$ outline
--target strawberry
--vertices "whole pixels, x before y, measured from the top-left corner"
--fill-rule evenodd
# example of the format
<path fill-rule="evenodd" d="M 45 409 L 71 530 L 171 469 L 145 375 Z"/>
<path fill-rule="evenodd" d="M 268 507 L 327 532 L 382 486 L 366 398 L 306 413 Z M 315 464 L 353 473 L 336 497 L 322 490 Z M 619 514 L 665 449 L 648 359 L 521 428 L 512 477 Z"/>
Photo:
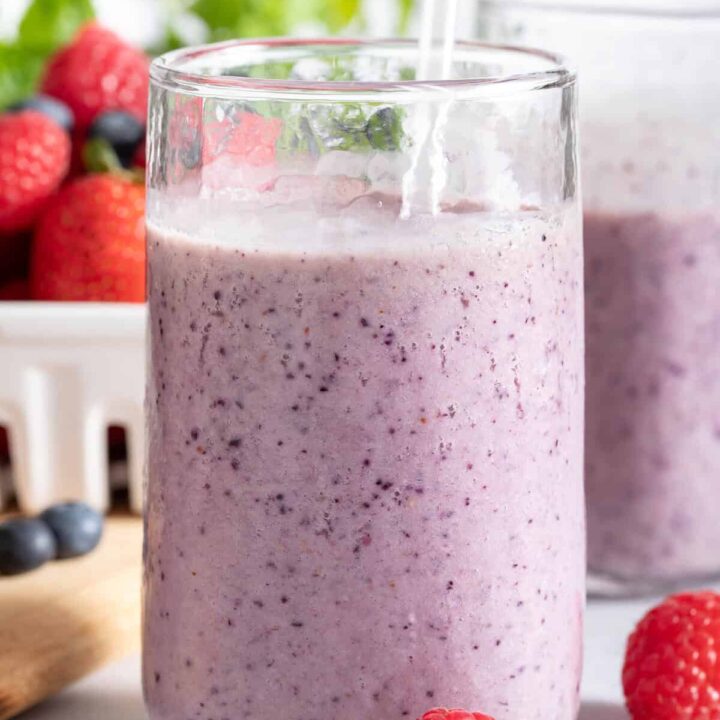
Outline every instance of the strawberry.
<path fill-rule="evenodd" d="M 205 124 L 203 142 L 203 162 L 206 164 L 219 155 L 233 158 L 238 162 L 257 167 L 269 165 L 275 160 L 276 142 L 282 130 L 282 121 L 278 118 L 268 118 L 252 112 L 238 111 L 230 119 Z"/>
<path fill-rule="evenodd" d="M 131 165 L 133 167 L 144 169 L 146 168 L 146 143 L 144 139 L 138 146 L 135 151 L 133 157 Z"/>
<path fill-rule="evenodd" d="M 720 645 L 720 595 L 708 591 L 673 595 L 644 616 L 628 640 L 622 677 L 627 706 L 633 720 L 720 720 L 720 666 L 717 656 Z"/>
<path fill-rule="evenodd" d="M 31 288 L 33 297 L 42 300 L 143 302 L 145 297 L 145 270 L 144 187 L 122 175 L 94 174 L 72 181 L 52 199 L 36 227 L 31 265 Z"/>
<path fill-rule="evenodd" d="M 0 285 L 0 301 L 15 301 L 28 300 L 30 297 L 29 285 L 27 280 L 23 279 L 15 279 Z M 0 457 L 2 457 L 2 453 L 0 453 Z"/>
<path fill-rule="evenodd" d="M 419 720 L 494 720 L 491 717 L 477 712 L 470 712 L 459 709 L 434 708 L 426 712 Z"/>
<path fill-rule="evenodd" d="M 0 234 L 0 283 L 6 282 L 19 277 L 25 277 L 28 271 L 31 242 L 31 231 L 20 232 L 7 235 Z"/>
<path fill-rule="evenodd" d="M 5 235 L 29 228 L 49 198 L 57 189 L 67 173 L 70 159 L 70 141 L 65 131 L 48 117 L 36 111 L 23 111 L 18 113 L 0 116 L 0 235 Z"/>
<path fill-rule="evenodd" d="M 124 110 L 134 115 L 144 124 L 146 118 L 149 77 L 149 65 L 147 57 L 140 51 L 127 44 L 112 31 L 91 23 L 82 28 L 71 44 L 56 54 L 47 66 L 42 83 L 43 92 L 65 102 L 73 112 L 77 126 L 82 130 L 86 129 L 99 113 L 108 110 Z"/>
<path fill-rule="evenodd" d="M 8 463 L 10 459 L 9 437 L 7 431 L 4 427 L 0 427 L 0 466 Z M 2 497 L 2 493 L 0 493 L 0 497 Z"/>

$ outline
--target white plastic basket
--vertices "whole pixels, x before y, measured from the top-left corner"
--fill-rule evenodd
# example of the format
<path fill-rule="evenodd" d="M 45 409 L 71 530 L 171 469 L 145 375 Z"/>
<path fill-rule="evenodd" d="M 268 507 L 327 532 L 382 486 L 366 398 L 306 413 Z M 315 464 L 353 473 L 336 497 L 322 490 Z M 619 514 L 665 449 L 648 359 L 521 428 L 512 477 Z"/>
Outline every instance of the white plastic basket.
<path fill-rule="evenodd" d="M 142 505 L 144 438 L 143 404 L 145 377 L 145 342 L 146 309 L 143 305 L 91 303 L 0 303 L 0 424 L 8 428 L 13 486 L 20 508 L 27 512 L 38 512 L 55 502 L 69 499 L 82 500 L 101 510 L 107 509 L 110 499 L 108 469 L 107 428 L 113 424 L 125 427 L 128 450 L 128 490 L 132 510 L 140 513 Z"/>

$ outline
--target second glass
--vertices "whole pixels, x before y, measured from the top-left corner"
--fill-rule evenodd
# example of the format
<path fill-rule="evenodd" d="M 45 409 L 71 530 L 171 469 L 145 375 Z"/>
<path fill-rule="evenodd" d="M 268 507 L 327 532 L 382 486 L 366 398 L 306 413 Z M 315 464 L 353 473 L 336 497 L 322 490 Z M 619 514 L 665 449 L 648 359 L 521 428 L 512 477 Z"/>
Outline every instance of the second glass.
<path fill-rule="evenodd" d="M 468 44 L 457 47 L 452 81 L 413 81 L 418 51 L 413 43 L 275 41 L 183 50 L 153 63 L 148 208 L 150 354 L 148 398 L 149 454 L 145 580 L 144 686 L 151 720 L 251 718 L 413 720 L 433 706 L 462 706 L 504 720 L 573 720 L 577 715 L 584 599 L 582 256 L 576 169 L 574 76 L 548 54 Z"/>
<path fill-rule="evenodd" d="M 588 548 L 592 590 L 604 594 L 655 592 L 720 577 L 720 376 L 717 369 L 720 346 L 720 137 L 720 85 L 717 68 L 720 43 L 720 3 L 716 0 L 630 0 L 621 4 L 604 0 L 547 1 L 543 0 L 484 2 L 482 35 L 498 41 L 548 44 L 577 60 L 583 86 L 581 108 L 583 185 L 585 206 L 587 371 L 586 487 L 588 503 Z"/>

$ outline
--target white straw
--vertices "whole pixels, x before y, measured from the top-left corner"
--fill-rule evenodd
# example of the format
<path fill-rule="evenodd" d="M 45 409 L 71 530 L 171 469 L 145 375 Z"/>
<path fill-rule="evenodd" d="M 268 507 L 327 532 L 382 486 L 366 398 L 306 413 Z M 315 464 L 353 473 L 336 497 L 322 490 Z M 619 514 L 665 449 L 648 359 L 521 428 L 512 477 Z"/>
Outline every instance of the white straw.
<path fill-rule="evenodd" d="M 413 114 L 410 126 L 416 139 L 410 154 L 410 166 L 403 176 L 401 218 L 410 217 L 418 186 L 426 190 L 427 196 L 422 202 L 433 215 L 440 213 L 440 197 L 447 181 L 447 161 L 444 155 L 444 133 L 447 122 L 451 100 L 436 105 L 421 103 Z M 444 12 L 441 72 L 438 77 L 437 66 L 433 72 L 435 29 L 441 23 L 436 21 L 437 0 L 423 0 L 422 6 L 416 79 L 420 80 L 447 79 L 451 78 L 458 8 L 458 0 L 440 0 L 439 9 Z"/>
<path fill-rule="evenodd" d="M 432 54 L 432 50 L 434 35 L 433 29 L 435 17 L 435 0 L 424 0 L 422 6 L 421 23 L 419 41 L 419 55 L 416 79 L 421 80 L 425 80 L 430 79 L 429 76 Z"/>
<path fill-rule="evenodd" d="M 441 79 L 450 79 L 452 72 L 452 64 L 455 41 L 456 28 L 458 8 L 458 0 L 448 0 L 444 26 L 443 41 L 443 56 L 442 72 Z"/>

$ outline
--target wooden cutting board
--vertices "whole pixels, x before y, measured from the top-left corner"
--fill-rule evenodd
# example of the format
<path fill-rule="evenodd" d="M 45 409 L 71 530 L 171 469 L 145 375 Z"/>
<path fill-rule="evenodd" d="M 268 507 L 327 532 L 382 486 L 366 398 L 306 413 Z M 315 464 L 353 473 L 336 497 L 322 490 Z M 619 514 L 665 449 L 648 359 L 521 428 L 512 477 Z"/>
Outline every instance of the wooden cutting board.
<path fill-rule="evenodd" d="M 24 575 L 0 578 L 0 720 L 7 719 L 105 664 L 137 650 L 140 645 L 140 615 L 142 524 L 140 519 L 129 517 L 108 518 L 101 544 L 94 552 L 82 558 L 49 563 L 41 569 Z"/>

